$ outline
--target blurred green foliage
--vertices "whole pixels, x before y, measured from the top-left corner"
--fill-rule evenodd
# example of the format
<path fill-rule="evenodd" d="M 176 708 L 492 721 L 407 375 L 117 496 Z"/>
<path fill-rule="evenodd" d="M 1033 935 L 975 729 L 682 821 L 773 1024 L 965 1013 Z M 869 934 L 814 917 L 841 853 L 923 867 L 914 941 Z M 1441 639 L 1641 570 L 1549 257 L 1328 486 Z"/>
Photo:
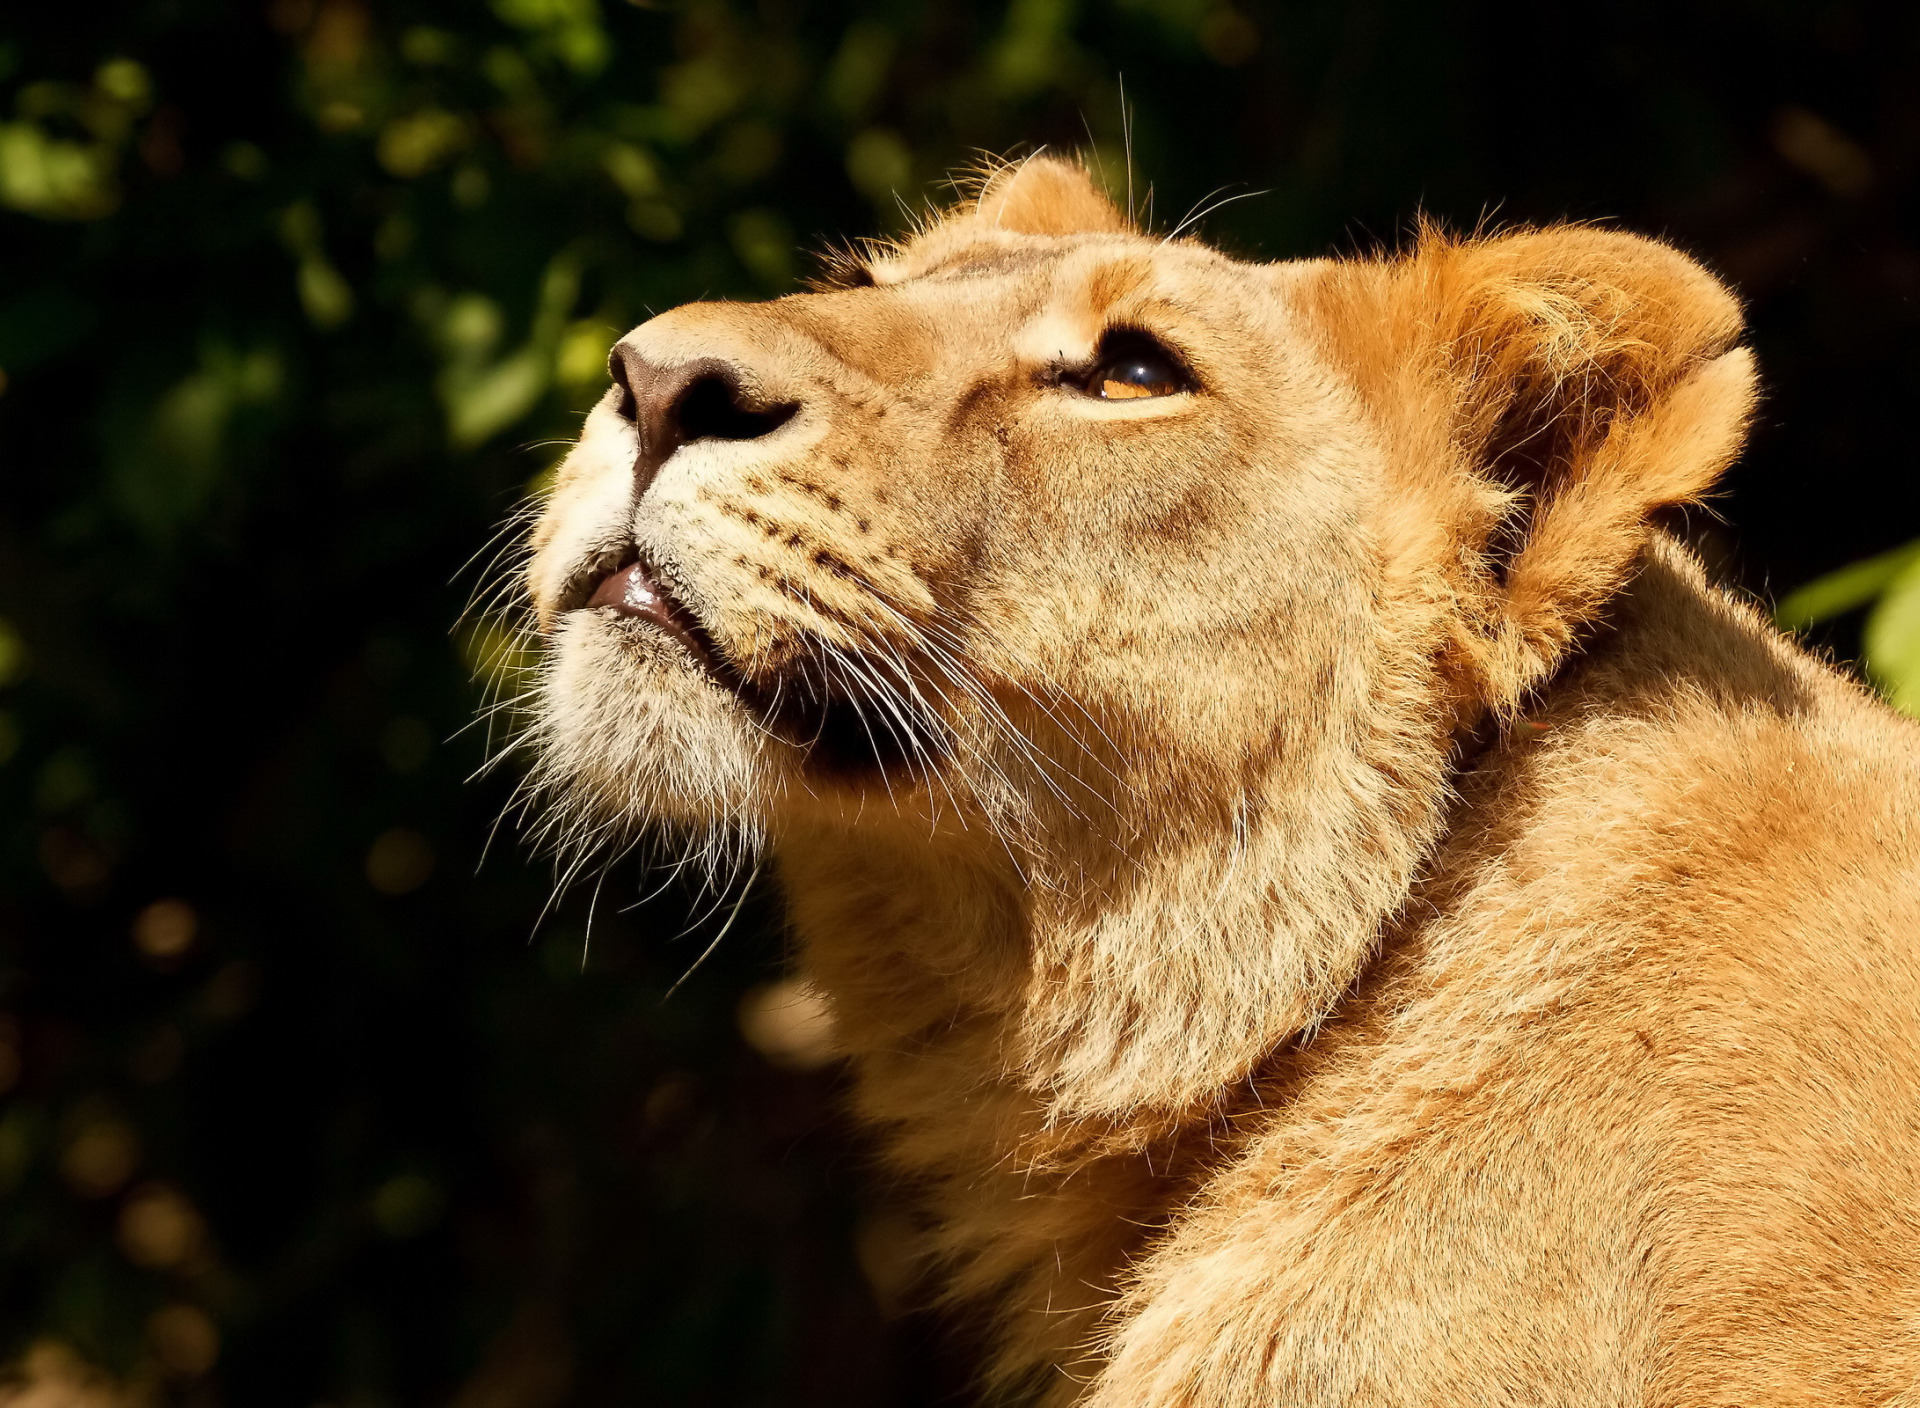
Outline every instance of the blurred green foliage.
<path fill-rule="evenodd" d="M 629 864 L 586 886 L 546 908 L 553 879 L 507 828 L 480 864 L 513 769 L 468 782 L 488 753 L 474 676 L 513 661 L 513 639 L 464 604 L 493 590 L 483 546 L 546 472 L 603 384 L 608 344 L 655 308 L 792 290 L 823 240 L 896 230 L 981 150 L 1086 148 L 1116 188 L 1134 182 L 1164 230 L 1209 198 L 1261 191 L 1208 217 L 1205 232 L 1249 256 L 1293 256 L 1390 243 L 1421 208 L 1453 222 L 1609 217 L 1671 236 L 1740 284 L 1772 390 L 1754 449 L 1720 508 L 1744 547 L 1727 570 L 1759 589 L 1873 558 L 1784 609 L 1846 653 L 1862 606 L 1874 668 L 1909 705 L 1920 673 L 1920 566 L 1904 542 L 1920 521 L 1904 413 L 1920 392 L 1914 163 L 1920 132 L 1914 7 L 1860 3 L 1627 3 L 1599 9 L 1387 0 L 996 0 L 978 5 L 872 0 L 145 1 L 15 8 L 0 23 L 0 1200 L 0 1358 L 59 1341 L 159 1402 L 248 1406 L 948 1403 L 965 1379 L 965 1338 L 898 1309 L 887 1198 L 835 1114 L 833 1074 L 769 1061 L 736 1018 L 781 963 L 766 897 L 669 1003 L 662 998 L 725 921 L 713 898 Z"/>
<path fill-rule="evenodd" d="M 1911 714 L 1920 715 L 1920 539 L 1846 566 L 1802 586 L 1780 601 L 1775 618 L 1784 629 L 1803 630 L 1869 607 L 1862 629 L 1862 660 L 1869 674 L 1894 705 Z"/>

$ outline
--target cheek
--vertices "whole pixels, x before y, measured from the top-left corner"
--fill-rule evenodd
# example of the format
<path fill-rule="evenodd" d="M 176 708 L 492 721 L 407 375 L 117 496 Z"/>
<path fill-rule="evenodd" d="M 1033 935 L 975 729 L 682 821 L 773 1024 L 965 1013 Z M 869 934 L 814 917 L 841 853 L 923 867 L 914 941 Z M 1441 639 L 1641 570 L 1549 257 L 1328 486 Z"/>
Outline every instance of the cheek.
<path fill-rule="evenodd" d="M 1368 672 L 1376 563 L 1363 540 L 1343 479 L 1331 483 L 1310 463 L 1280 471 L 1252 464 L 1230 445 L 1216 451 L 1204 474 L 1170 473 L 1152 494 L 1140 493 L 1107 513 L 1089 497 L 1070 514 L 1034 515 L 1042 531 L 1022 533 L 1023 552 L 1005 563 L 981 611 L 985 645 L 1019 679 L 1022 663 L 1090 708 L 1128 721 L 1156 745 L 1178 748 L 1182 736 L 1220 741 L 1222 733 L 1287 731 L 1351 695 Z"/>
<path fill-rule="evenodd" d="M 1009 446 L 1011 477 L 1042 522 L 1057 527 L 1063 549 L 1095 553 L 1131 542 L 1192 542 L 1224 530 L 1257 457 L 1248 435 L 1219 415 L 1216 407 L 1199 399 L 1177 398 L 1164 411 L 1144 402 L 1139 409 L 1062 407 Z"/>

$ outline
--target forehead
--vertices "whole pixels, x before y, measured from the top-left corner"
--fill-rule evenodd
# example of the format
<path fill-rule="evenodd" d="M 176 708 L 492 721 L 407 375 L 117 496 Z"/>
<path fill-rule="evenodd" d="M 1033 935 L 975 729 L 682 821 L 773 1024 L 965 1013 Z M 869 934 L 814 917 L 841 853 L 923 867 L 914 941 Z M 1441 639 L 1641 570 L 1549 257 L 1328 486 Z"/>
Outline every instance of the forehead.
<path fill-rule="evenodd" d="M 1197 243 L 1171 243 L 1127 232 L 1042 236 L 1000 231 L 969 219 L 952 228 L 938 227 L 896 251 L 867 261 L 877 300 L 861 289 L 852 296 L 890 304 L 920 321 L 927 335 L 941 342 L 970 342 L 985 327 L 1025 344 L 1037 337 L 1051 343 L 1083 342 L 1111 324 L 1139 324 L 1157 331 L 1201 330 L 1240 323 L 1249 303 L 1241 294 L 1257 269 Z"/>
<path fill-rule="evenodd" d="M 1198 372 L 1245 360 L 1236 350 L 1272 345 L 1277 301 L 1269 296 L 1278 266 L 1245 263 L 1194 242 L 1169 242 L 1129 232 L 1036 235 L 1002 230 L 972 218 L 947 222 L 904 245 L 868 256 L 869 279 L 758 304 L 694 303 L 670 311 L 627 335 L 661 365 L 726 354 L 783 374 L 823 376 L 877 389 L 1076 363 L 1090 357 L 1108 329 L 1134 327 L 1164 340 Z"/>
<path fill-rule="evenodd" d="M 1176 286 L 1208 272 L 1221 277 L 1239 265 L 1205 246 L 1189 242 L 1171 243 L 1132 233 L 1101 232 L 1070 235 L 1033 235 L 1000 230 L 973 217 L 934 227 L 893 252 L 869 259 L 865 266 L 875 286 L 883 288 L 934 287 L 965 282 L 977 295 L 983 283 L 1118 296 L 1124 291 L 1158 284 Z"/>

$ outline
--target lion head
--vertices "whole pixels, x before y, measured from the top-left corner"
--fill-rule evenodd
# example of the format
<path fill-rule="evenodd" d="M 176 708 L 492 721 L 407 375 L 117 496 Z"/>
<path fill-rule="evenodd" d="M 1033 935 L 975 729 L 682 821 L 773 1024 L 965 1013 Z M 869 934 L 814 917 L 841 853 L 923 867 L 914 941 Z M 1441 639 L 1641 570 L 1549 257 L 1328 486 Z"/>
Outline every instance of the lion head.
<path fill-rule="evenodd" d="M 1331 1010 L 1440 832 L 1458 741 L 1543 681 L 1632 570 L 1656 511 L 1702 492 L 1737 449 L 1752 387 L 1736 304 L 1712 277 L 1663 244 L 1570 226 L 1460 241 L 1427 230 L 1404 256 L 1259 264 L 1135 229 L 1077 166 L 1041 158 L 999 171 L 974 198 L 904 243 L 851 260 L 818 290 L 759 304 L 691 303 L 645 322 L 612 349 L 610 387 L 563 466 L 535 533 L 530 589 L 549 646 L 538 729 L 543 769 L 568 801 L 613 824 L 725 832 L 771 848 L 854 1045 L 877 1049 L 964 1009 L 991 1027 L 993 1059 L 1063 1110 L 1108 1112 L 1198 1100 Z"/>

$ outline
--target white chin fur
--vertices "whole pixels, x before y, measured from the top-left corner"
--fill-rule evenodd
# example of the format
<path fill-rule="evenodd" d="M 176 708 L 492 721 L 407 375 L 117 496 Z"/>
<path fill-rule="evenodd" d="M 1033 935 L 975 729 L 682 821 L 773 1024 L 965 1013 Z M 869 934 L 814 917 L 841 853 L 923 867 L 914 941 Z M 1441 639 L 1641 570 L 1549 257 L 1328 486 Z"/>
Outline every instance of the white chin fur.
<path fill-rule="evenodd" d="M 594 611 L 574 611 L 562 618 L 551 639 L 539 694 L 537 738 L 541 779 L 559 795 L 608 822 L 696 829 L 737 828 L 751 836 L 763 832 L 767 806 L 785 779 L 776 745 L 759 730 L 733 698 L 716 687 L 668 642 L 639 639 L 637 632 Z"/>

